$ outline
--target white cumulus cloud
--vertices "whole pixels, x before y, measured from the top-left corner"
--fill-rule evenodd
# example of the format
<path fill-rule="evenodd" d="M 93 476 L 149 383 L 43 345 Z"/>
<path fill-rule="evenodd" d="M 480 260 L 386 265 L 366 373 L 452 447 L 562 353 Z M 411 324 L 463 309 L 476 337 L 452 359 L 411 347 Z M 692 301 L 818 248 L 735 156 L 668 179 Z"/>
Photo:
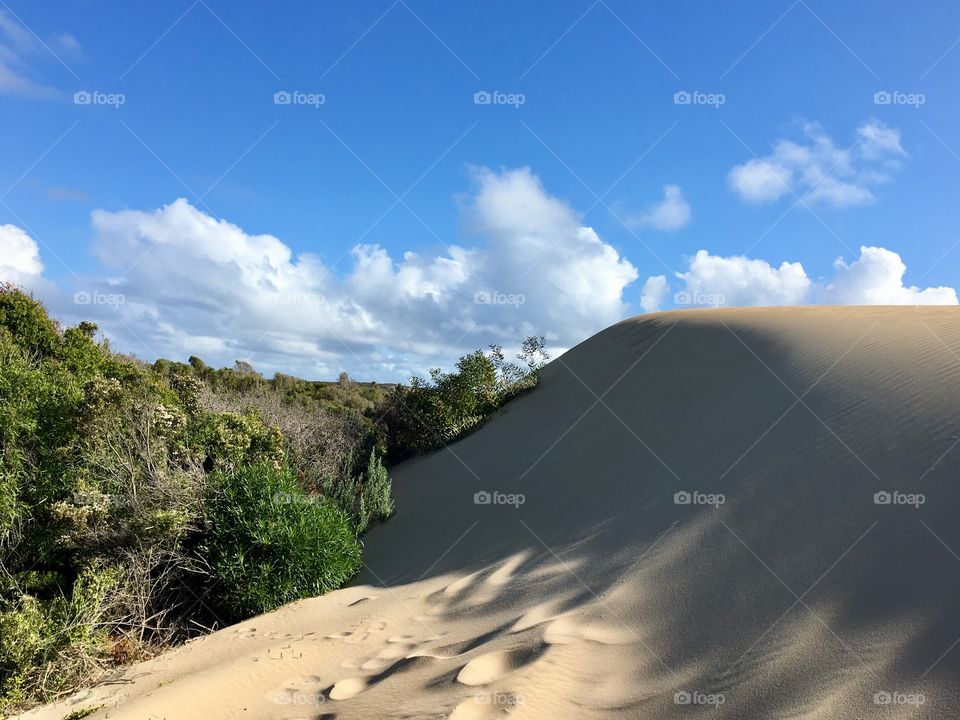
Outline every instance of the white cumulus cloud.
<path fill-rule="evenodd" d="M 728 175 L 728 181 L 731 187 L 746 201 L 758 203 L 775 201 L 791 190 L 791 181 L 794 173 L 787 167 L 772 160 L 752 159 L 743 164 L 735 166 Z"/>
<path fill-rule="evenodd" d="M 948 287 L 921 288 L 903 285 L 906 266 L 898 254 L 885 248 L 861 246 L 859 257 L 848 263 L 841 258 L 834 263 L 836 273 L 832 278 L 816 281 L 810 278 L 800 262 L 782 262 L 777 268 L 764 260 L 738 256 L 720 257 L 701 249 L 690 261 L 687 271 L 676 275 L 684 283 L 677 296 L 683 300 L 680 304 L 745 306 L 754 305 L 794 305 L 817 304 L 860 305 L 958 304 L 956 289 Z"/>
<path fill-rule="evenodd" d="M 453 359 L 458 353 L 494 342 L 516 346 L 527 334 L 544 333 L 555 350 L 563 349 L 629 314 L 623 290 L 639 276 L 635 267 L 581 221 L 578 213 L 548 192 L 528 168 L 496 171 L 480 167 L 472 172 L 474 190 L 461 209 L 474 236 L 472 245 L 451 245 L 436 254 L 404 252 L 398 258 L 379 245 L 356 245 L 341 269 L 330 267 L 311 253 L 297 254 L 277 236 L 250 233 L 234 223 L 213 217 L 181 199 L 155 210 L 94 211 L 94 252 L 105 268 L 104 277 L 78 289 L 108 301 L 72 308 L 76 317 L 97 321 L 116 344 L 144 356 L 183 358 L 195 353 L 211 363 L 228 364 L 242 358 L 267 371 L 295 372 L 312 377 L 331 377 L 344 368 L 356 377 L 399 379 Z M 124 298 L 110 305 L 110 297 Z"/>
<path fill-rule="evenodd" d="M 660 310 L 669 292 L 669 283 L 664 275 L 650 276 L 646 281 L 642 289 L 640 305 L 645 312 L 654 312 Z"/>
<path fill-rule="evenodd" d="M 858 128 L 857 133 L 860 140 L 860 149 L 863 156 L 872 159 L 888 156 L 894 157 L 907 155 L 901 144 L 899 131 L 893 128 L 889 128 L 879 121 L 871 121 Z"/>
<path fill-rule="evenodd" d="M 890 180 L 889 171 L 895 169 L 906 154 L 901 145 L 899 131 L 876 120 L 871 120 L 856 129 L 856 141 L 848 148 L 840 149 L 817 123 L 808 123 L 803 126 L 803 138 L 797 142 L 787 139 L 777 140 L 770 155 L 749 160 L 732 168 L 727 177 L 730 188 L 743 200 L 754 203 L 775 202 L 788 193 L 794 194 L 809 203 L 821 202 L 838 207 L 865 204 L 875 200 L 871 187 Z"/>
<path fill-rule="evenodd" d="M 40 256 L 38 245 L 26 232 L 17 226 L 7 224 L 0 226 L 0 280 L 11 282 L 19 285 L 30 286 L 42 273 L 44 269 Z"/>
<path fill-rule="evenodd" d="M 149 359 L 166 357 L 183 360 L 193 353 L 220 367 L 244 359 L 266 373 L 277 371 L 328 379 L 345 369 L 354 377 L 398 381 L 436 366 L 447 366 L 461 353 L 496 341 L 510 350 L 529 334 L 546 334 L 555 354 L 632 313 L 623 294 L 638 278 L 637 268 L 587 225 L 569 205 L 547 192 L 529 168 L 495 170 L 479 168 L 472 171 L 473 190 L 460 204 L 470 239 L 435 252 L 392 252 L 380 245 L 360 244 L 349 249 L 342 267 L 333 267 L 311 253 L 298 253 L 274 234 L 254 234 L 234 223 L 214 217 L 182 199 L 151 210 L 95 211 L 92 215 L 93 251 L 101 266 L 93 275 L 59 287 L 46 279 L 37 242 L 13 224 L 0 226 L 0 280 L 14 281 L 38 294 L 56 316 L 72 323 L 85 319 L 97 322 L 118 349 Z M 854 260 L 837 259 L 832 278 L 811 278 L 801 263 L 788 260 L 777 265 L 756 257 L 712 255 L 706 248 L 687 258 L 685 272 L 646 277 L 638 306 L 648 313 L 676 305 L 926 304 L 958 304 L 954 288 L 905 286 L 906 267 L 897 252 L 865 245 Z"/>
<path fill-rule="evenodd" d="M 848 264 L 841 257 L 835 262 L 836 276 L 824 288 L 822 301 L 832 304 L 906 305 L 915 304 L 958 304 L 957 290 L 949 287 L 932 287 L 923 289 L 903 285 L 903 278 L 907 268 L 898 254 L 884 248 L 861 246 L 859 258 Z"/>
<path fill-rule="evenodd" d="M 700 250 L 690 260 L 687 272 L 676 275 L 686 283 L 682 291 L 694 299 L 694 304 L 757 305 L 787 305 L 802 304 L 808 293 L 811 283 L 800 263 L 783 262 L 780 266 L 775 268 L 765 261 L 741 256 L 722 257 L 710 254 L 707 250 Z M 712 297 L 717 299 L 706 303 L 696 303 L 696 297 Z"/>
<path fill-rule="evenodd" d="M 677 230 L 689 224 L 691 217 L 691 207 L 684 197 L 680 186 L 671 184 L 664 186 L 664 199 L 651 207 L 643 213 L 631 219 L 630 224 L 635 227 L 650 227 L 660 230 Z"/>

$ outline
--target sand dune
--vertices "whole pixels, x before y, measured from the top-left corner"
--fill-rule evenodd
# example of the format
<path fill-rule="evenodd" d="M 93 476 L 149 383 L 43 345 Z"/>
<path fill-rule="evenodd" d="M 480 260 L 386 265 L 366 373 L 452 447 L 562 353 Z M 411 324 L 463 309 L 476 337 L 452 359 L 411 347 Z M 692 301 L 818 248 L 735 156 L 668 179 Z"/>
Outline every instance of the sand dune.
<path fill-rule="evenodd" d="M 481 430 L 446 450 L 393 469 L 398 515 L 366 537 L 368 570 L 349 588 L 226 629 L 130 669 L 117 681 L 27 716 L 58 719 L 73 710 L 105 703 L 92 718 L 259 719 L 494 718 L 943 718 L 960 717 L 960 363 L 960 312 L 951 308 L 818 308 L 675 311 L 627 320 L 599 333 L 549 365 L 538 390 L 511 403 Z"/>

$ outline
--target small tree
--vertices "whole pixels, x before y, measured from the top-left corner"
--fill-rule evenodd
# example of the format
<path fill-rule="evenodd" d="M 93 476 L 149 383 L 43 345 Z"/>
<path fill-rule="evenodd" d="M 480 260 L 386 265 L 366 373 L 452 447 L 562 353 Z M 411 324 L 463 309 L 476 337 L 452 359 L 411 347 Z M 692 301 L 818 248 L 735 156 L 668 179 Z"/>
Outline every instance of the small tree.
<path fill-rule="evenodd" d="M 544 335 L 538 336 L 528 336 L 522 344 L 521 351 L 517 357 L 527 365 L 529 372 L 534 373 L 538 372 L 549 360 L 550 356 L 546 351 L 546 340 Z"/>
<path fill-rule="evenodd" d="M 394 502 L 392 496 L 392 486 L 388 473 L 376 451 L 372 450 L 369 458 L 363 490 L 363 495 L 365 510 L 368 515 L 369 521 L 382 521 L 388 519 L 394 512 Z"/>

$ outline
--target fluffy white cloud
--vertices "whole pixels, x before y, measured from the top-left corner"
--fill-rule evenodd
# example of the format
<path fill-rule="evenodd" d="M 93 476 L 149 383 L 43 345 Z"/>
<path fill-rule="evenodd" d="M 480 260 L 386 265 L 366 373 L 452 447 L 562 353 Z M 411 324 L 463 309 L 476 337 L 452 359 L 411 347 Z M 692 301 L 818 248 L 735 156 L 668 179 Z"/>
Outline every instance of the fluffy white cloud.
<path fill-rule="evenodd" d="M 437 254 L 407 252 L 397 257 L 378 245 L 355 245 L 340 272 L 309 253 L 298 255 L 280 239 L 270 234 L 253 234 L 226 220 L 214 218 L 181 199 L 155 210 L 95 211 L 92 215 L 94 253 L 103 267 L 97 276 L 60 289 L 45 279 L 36 241 L 15 225 L 0 226 L 0 280 L 13 280 L 39 294 L 54 314 L 71 323 L 87 318 L 100 324 L 116 348 L 146 357 L 186 358 L 193 353 L 218 366 L 246 359 L 265 372 L 282 371 L 309 377 L 333 377 L 344 368 L 354 376 L 397 381 L 436 365 L 448 365 L 462 352 L 494 341 L 513 348 L 528 334 L 545 333 L 556 353 L 631 313 L 623 293 L 639 276 L 636 268 L 586 225 L 568 205 L 548 193 L 528 168 L 497 171 L 481 168 L 473 171 L 474 190 L 461 205 L 465 221 L 476 237 L 471 245 L 452 245 Z M 721 257 L 702 250 L 688 260 L 686 271 L 676 274 L 674 304 L 779 305 L 818 303 L 958 303 L 954 289 L 904 286 L 905 266 L 896 252 L 865 246 L 853 262 L 837 261 L 832 279 L 813 281 L 799 262 L 771 263 L 741 256 Z M 670 304 L 670 277 L 659 275 L 645 279 L 639 305 L 649 313 Z"/>
<path fill-rule="evenodd" d="M 18 227 L 8 224 L 0 226 L 0 280 L 10 281 L 20 285 L 31 286 L 44 270 L 40 257 L 38 245 L 25 231 Z"/>
<path fill-rule="evenodd" d="M 688 271 L 676 275 L 684 284 L 677 296 L 678 304 L 743 306 L 757 305 L 847 304 L 862 305 L 958 304 L 958 297 L 954 288 L 942 287 L 922 289 L 902 284 L 906 268 L 899 254 L 883 248 L 862 246 L 858 258 L 848 264 L 841 258 L 835 262 L 836 274 L 832 279 L 814 282 L 809 277 L 800 263 L 783 262 L 777 269 L 763 260 L 740 256 L 720 257 L 701 249 L 690 261 Z"/>
<path fill-rule="evenodd" d="M 940 287 L 921 289 L 903 284 L 903 277 L 906 271 L 906 266 L 898 254 L 884 248 L 861 246 L 859 258 L 848 265 L 841 257 L 835 262 L 836 276 L 823 290 L 823 302 L 834 304 L 906 305 L 915 304 L 958 304 L 958 298 L 955 289 L 947 287 Z"/>
<path fill-rule="evenodd" d="M 483 291 L 525 295 L 525 313 L 573 341 L 621 318 L 628 310 L 622 299 L 623 289 L 639 277 L 636 268 L 611 246 L 603 242 L 592 228 L 580 225 L 579 215 L 563 202 L 547 193 L 528 167 L 499 173 L 484 168 L 474 172 L 479 191 L 466 211 L 473 221 L 472 226 L 486 241 L 485 249 L 477 252 L 472 292 Z"/>
<path fill-rule="evenodd" d="M 640 305 L 645 312 L 654 312 L 659 310 L 666 299 L 669 290 L 669 286 L 666 278 L 663 274 L 658 276 L 652 276 L 647 279 L 642 289 Z"/>
<path fill-rule="evenodd" d="M 676 230 L 689 224 L 691 217 L 691 207 L 684 197 L 680 185 L 664 185 L 664 197 L 662 201 L 655 205 L 639 216 L 632 218 L 630 224 L 635 227 L 652 227 L 659 230 Z"/>
<path fill-rule="evenodd" d="M 864 157 L 871 159 L 882 158 L 888 156 L 895 158 L 899 156 L 907 156 L 901 145 L 899 130 L 888 127 L 878 121 L 872 121 L 858 128 L 857 133 L 860 143 L 860 150 Z"/>
<path fill-rule="evenodd" d="M 731 189 L 745 201 L 756 203 L 775 202 L 788 193 L 795 194 L 806 202 L 820 201 L 837 207 L 869 203 L 875 198 L 870 187 L 890 180 L 888 171 L 896 168 L 906 154 L 901 145 L 899 131 L 873 119 L 856 129 L 857 142 L 849 149 L 838 148 L 830 137 L 814 122 L 803 126 L 804 139 L 800 142 L 784 139 L 777 141 L 769 155 L 734 166 L 728 174 L 728 183 Z"/>
<path fill-rule="evenodd" d="M 340 275 L 312 254 L 296 254 L 276 236 L 251 234 L 235 224 L 208 215 L 182 199 L 153 211 L 93 212 L 94 252 L 112 277 L 77 288 L 93 301 L 60 312 L 97 321 L 118 346 L 145 356 L 184 358 L 194 353 L 213 363 L 226 364 L 244 358 L 263 370 L 293 372 L 313 377 L 331 377 L 344 368 L 357 377 L 397 379 L 449 361 L 462 351 L 495 342 L 516 346 L 528 334 L 544 332 L 555 350 L 562 349 L 629 314 L 622 291 L 639 276 L 635 268 L 590 228 L 580 224 L 578 213 L 546 191 L 528 168 L 497 172 L 483 168 L 472 171 L 475 190 L 462 207 L 468 226 L 476 235 L 476 247 L 450 246 L 437 256 L 408 252 L 397 258 L 378 245 L 358 245 L 351 250 L 349 266 Z"/>
<path fill-rule="evenodd" d="M 691 304 L 726 305 L 785 305 L 802 304 L 807 296 L 811 283 L 800 263 L 783 262 L 777 269 L 762 260 L 738 256 L 722 257 L 709 254 L 707 250 L 700 250 L 690 259 L 688 272 L 676 274 L 685 284 L 683 291 Z"/>
<path fill-rule="evenodd" d="M 743 164 L 735 166 L 728 175 L 728 181 L 731 187 L 746 201 L 757 203 L 775 201 L 790 191 L 793 172 L 782 164 L 769 160 L 752 159 Z"/>

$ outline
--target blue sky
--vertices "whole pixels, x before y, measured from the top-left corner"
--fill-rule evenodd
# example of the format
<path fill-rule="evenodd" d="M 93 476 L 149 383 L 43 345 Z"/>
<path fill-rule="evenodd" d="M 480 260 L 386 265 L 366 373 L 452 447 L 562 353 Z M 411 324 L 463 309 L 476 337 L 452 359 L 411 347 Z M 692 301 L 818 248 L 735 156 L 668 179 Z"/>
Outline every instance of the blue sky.
<path fill-rule="evenodd" d="M 364 377 L 399 379 L 489 341 L 515 346 L 525 332 L 545 332 L 559 350 L 622 317 L 684 304 L 747 304 L 953 302 L 960 258 L 955 179 L 960 171 L 960 130 L 954 78 L 960 70 L 960 7 L 951 2 L 703 2 L 637 3 L 622 0 L 470 3 L 423 0 L 287 3 L 174 0 L 163 3 L 4 2 L 0 2 L 0 157 L 0 272 L 35 291 L 63 319 L 95 318 L 117 347 L 145 357 L 199 355 L 218 364 L 246 358 L 265 370 L 329 378 L 342 368 Z M 276 104 L 277 92 L 300 93 L 292 104 Z M 481 92 L 500 93 L 492 103 L 476 104 Z M 96 93 L 91 104 L 77 104 L 77 92 Z"/>

